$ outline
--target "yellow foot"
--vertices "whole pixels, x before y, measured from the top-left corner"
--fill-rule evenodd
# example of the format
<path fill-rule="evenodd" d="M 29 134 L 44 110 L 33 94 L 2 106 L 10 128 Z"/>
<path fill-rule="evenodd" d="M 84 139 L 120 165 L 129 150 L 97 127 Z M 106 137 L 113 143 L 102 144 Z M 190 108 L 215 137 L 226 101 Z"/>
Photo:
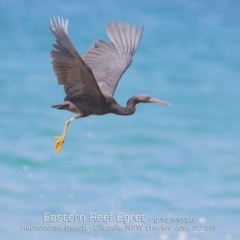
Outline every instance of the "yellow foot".
<path fill-rule="evenodd" d="M 66 121 L 65 124 L 62 136 L 54 137 L 55 142 L 56 140 L 54 148 L 57 153 L 59 153 L 61 150 L 63 146 L 67 132 L 68 126 L 71 120 L 75 119 L 73 118 L 71 119 Z"/>
<path fill-rule="evenodd" d="M 65 138 L 64 136 L 59 136 L 61 137 L 54 137 L 54 139 L 56 142 L 54 148 L 57 154 L 58 153 L 61 151 L 61 150 L 63 146 Z"/>

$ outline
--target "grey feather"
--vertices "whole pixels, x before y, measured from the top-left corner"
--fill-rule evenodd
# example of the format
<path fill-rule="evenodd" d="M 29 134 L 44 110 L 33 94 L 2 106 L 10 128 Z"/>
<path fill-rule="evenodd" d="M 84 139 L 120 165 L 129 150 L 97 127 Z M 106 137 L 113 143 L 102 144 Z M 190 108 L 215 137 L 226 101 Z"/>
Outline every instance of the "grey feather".
<path fill-rule="evenodd" d="M 97 83 L 91 70 L 85 63 L 81 58 L 76 50 L 73 45 L 68 35 L 67 26 L 68 28 L 68 20 L 64 21 L 65 20 L 59 18 L 57 19 L 54 18 L 51 22 L 51 27 L 49 27 L 51 31 L 56 38 L 56 44 L 53 44 L 54 48 L 51 52 L 52 62 L 54 71 L 57 77 L 59 84 L 64 85 L 64 89 L 67 95 L 65 100 L 70 100 L 73 98 L 79 97 L 79 99 L 82 99 L 81 96 L 84 95 L 92 96 L 92 99 L 100 104 L 105 103 L 105 99 Z"/>
<path fill-rule="evenodd" d="M 111 42 L 107 43 L 107 42 L 101 39 L 94 43 L 93 47 L 88 50 L 85 55 L 82 56 L 83 61 L 90 67 L 99 86 L 103 94 L 109 96 L 113 96 L 115 90 L 122 75 L 130 65 L 132 61 L 132 58 L 137 48 L 143 32 L 143 27 L 138 30 L 136 25 L 130 25 L 128 22 L 125 26 L 122 22 L 114 22 L 107 25 L 107 32 Z"/>

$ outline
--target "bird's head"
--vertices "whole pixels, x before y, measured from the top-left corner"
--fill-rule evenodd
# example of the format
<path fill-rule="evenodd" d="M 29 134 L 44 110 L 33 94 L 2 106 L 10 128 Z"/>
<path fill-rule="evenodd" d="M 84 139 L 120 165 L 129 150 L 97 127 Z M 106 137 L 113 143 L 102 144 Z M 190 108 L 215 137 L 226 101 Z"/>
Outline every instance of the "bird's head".
<path fill-rule="evenodd" d="M 135 102 L 136 100 L 136 104 L 139 103 L 155 103 L 167 105 L 171 105 L 170 103 L 156 98 L 154 98 L 147 94 L 139 94 L 135 96 L 134 97 Z"/>

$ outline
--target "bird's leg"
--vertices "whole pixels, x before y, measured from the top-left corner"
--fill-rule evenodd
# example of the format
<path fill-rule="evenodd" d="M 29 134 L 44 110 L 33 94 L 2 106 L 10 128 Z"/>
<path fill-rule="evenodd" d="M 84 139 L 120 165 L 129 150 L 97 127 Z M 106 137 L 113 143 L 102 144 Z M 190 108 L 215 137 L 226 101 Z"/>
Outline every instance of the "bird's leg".
<path fill-rule="evenodd" d="M 71 121 L 75 119 L 75 117 L 73 117 L 69 119 L 65 122 L 65 124 L 62 136 L 54 137 L 55 142 L 56 140 L 54 148 L 57 154 L 58 153 L 60 152 L 62 148 L 66 137 L 68 126 L 69 125 Z"/>

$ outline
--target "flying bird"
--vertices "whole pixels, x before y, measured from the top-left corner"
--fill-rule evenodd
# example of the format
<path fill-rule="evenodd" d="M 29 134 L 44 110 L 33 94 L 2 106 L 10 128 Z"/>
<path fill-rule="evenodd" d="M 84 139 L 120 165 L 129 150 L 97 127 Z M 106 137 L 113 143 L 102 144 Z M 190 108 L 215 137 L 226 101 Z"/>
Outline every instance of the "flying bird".
<path fill-rule="evenodd" d="M 76 119 L 93 115 L 101 115 L 111 113 L 119 115 L 130 115 L 134 113 L 136 109 L 136 104 L 141 103 L 156 103 L 170 105 L 168 102 L 154 98 L 147 94 L 139 94 L 132 97 L 127 101 L 127 107 L 120 106 L 113 97 L 115 90 L 122 75 L 131 64 L 133 56 L 139 44 L 143 31 L 143 27 L 138 29 L 137 25 L 126 24 L 119 22 L 108 23 L 106 27 L 107 32 L 110 42 L 100 39 L 94 43 L 94 44 L 84 55 L 80 56 L 72 43 L 68 34 L 68 21 L 58 17 L 51 20 L 50 30 L 56 38 L 56 42 L 53 46 L 51 53 L 53 68 L 59 84 L 64 86 L 66 96 L 63 103 L 52 106 L 53 108 L 70 111 L 77 114 L 65 122 L 64 130 L 62 135 L 54 138 L 56 140 L 54 149 L 58 154 L 61 150 L 65 140 L 68 127 L 70 122 Z"/>

